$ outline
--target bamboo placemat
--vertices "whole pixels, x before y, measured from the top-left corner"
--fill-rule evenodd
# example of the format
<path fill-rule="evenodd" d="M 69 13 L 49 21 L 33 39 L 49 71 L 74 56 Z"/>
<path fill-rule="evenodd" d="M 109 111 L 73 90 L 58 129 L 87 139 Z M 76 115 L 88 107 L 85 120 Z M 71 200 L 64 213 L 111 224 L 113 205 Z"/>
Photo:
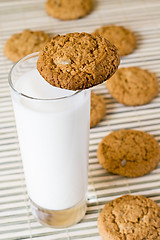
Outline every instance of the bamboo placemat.
<path fill-rule="evenodd" d="M 106 202 L 127 193 L 145 195 L 160 204 L 160 165 L 153 171 L 149 174 L 138 178 L 126 178 L 110 174 L 103 170 L 97 161 L 96 152 L 98 144 L 104 136 L 114 130 L 125 128 L 129 128 L 146 131 L 154 135 L 157 140 L 160 141 L 160 96 L 156 98 L 150 103 L 146 105 L 137 107 L 128 107 L 118 103 L 111 97 L 103 84 L 93 89 L 96 93 L 102 95 L 105 99 L 107 107 L 107 113 L 103 120 L 95 127 L 90 130 L 89 176 L 88 205 L 87 213 L 82 222 L 70 228 L 59 230 L 41 226 L 32 216 L 29 206 L 17 136 L 14 117 L 9 90 L 7 79 L 12 63 L 4 57 L 3 52 L 4 42 L 13 34 L 19 32 L 27 28 L 34 30 L 43 30 L 50 34 L 64 34 L 70 32 L 91 32 L 96 28 L 105 24 L 115 24 L 122 25 L 134 31 L 137 37 L 138 45 L 136 50 L 131 54 L 121 59 L 121 66 L 138 66 L 156 73 L 160 80 L 160 0 L 136 0 L 132 1 L 128 0 L 99 0 L 95 1 L 95 7 L 91 14 L 84 18 L 74 21 L 60 21 L 47 16 L 44 6 L 44 0 L 0 0 L 0 240 L 7 240 L 34 239 L 42 240 L 83 239 L 101 240 L 97 228 L 97 217 Z"/>

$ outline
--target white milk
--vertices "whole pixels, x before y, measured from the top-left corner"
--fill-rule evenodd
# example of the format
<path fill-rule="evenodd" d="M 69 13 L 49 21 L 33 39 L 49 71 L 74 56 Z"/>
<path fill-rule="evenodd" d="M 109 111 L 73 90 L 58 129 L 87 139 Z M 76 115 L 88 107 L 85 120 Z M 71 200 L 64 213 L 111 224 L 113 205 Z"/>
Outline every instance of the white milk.
<path fill-rule="evenodd" d="M 51 99 L 59 97 L 71 96 L 57 100 L 36 100 L 23 96 L 12 91 L 12 96 L 16 120 L 18 134 L 24 169 L 27 187 L 29 196 L 33 202 L 43 208 L 53 210 L 62 210 L 74 206 L 86 197 L 88 178 L 87 168 L 88 162 L 88 154 L 89 128 L 90 122 L 89 118 L 90 112 L 90 97 L 89 90 L 87 90 L 76 93 L 72 91 L 56 88 L 47 83 L 39 74 L 36 69 L 21 76 L 16 83 L 15 89 L 19 92 L 34 98 Z"/>

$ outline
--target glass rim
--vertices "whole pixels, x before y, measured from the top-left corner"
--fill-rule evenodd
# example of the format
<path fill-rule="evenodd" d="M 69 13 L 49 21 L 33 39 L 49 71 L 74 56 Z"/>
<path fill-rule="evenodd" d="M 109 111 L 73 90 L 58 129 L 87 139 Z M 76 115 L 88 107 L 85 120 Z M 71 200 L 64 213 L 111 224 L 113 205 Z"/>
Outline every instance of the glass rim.
<path fill-rule="evenodd" d="M 9 85 L 14 92 L 20 96 L 24 97 L 28 99 L 43 101 L 61 100 L 66 99 L 67 99 L 74 96 L 83 91 L 84 90 L 78 90 L 76 91 L 72 94 L 68 96 L 53 98 L 42 98 L 32 97 L 25 94 L 21 92 L 17 91 L 12 81 L 12 73 L 14 69 L 19 63 L 23 62 L 28 59 L 35 57 L 38 57 L 39 53 L 40 52 L 36 52 L 25 56 L 15 63 L 13 65 L 10 70 L 8 78 Z M 65 89 L 63 90 L 67 90 L 69 89 Z M 60 89 L 62 89 L 61 87 Z M 73 91 L 72 89 L 71 91 Z"/>

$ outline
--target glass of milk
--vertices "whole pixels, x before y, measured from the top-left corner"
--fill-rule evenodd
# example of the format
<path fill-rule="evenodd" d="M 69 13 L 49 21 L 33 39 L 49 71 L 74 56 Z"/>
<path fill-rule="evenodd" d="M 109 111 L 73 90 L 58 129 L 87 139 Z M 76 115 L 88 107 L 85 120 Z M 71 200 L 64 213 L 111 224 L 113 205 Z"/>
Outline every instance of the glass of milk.
<path fill-rule="evenodd" d="M 88 159 L 89 139 L 90 117 L 90 90 L 74 91 L 57 88 L 52 86 L 44 80 L 36 69 L 36 65 L 38 57 L 38 52 L 25 57 L 15 64 L 11 70 L 9 77 L 9 82 L 15 116 L 18 135 L 24 170 L 27 188 L 32 212 L 38 221 L 45 225 L 55 227 L 66 227 L 74 224 L 80 221 L 86 213 L 86 203 L 88 179 Z"/>

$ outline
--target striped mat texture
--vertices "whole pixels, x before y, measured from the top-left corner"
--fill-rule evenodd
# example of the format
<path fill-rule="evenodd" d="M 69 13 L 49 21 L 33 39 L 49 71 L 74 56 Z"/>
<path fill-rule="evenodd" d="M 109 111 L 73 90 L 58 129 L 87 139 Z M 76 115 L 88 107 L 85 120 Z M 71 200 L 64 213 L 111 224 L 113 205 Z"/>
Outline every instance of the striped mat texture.
<path fill-rule="evenodd" d="M 131 54 L 121 59 L 120 67 L 137 66 L 155 72 L 160 81 L 160 0 L 111 0 L 99 0 L 95 1 L 95 7 L 91 14 L 81 19 L 74 21 L 60 21 L 47 16 L 44 6 L 45 0 L 0 0 L 0 240 L 18 240 L 27 239 L 50 240 L 79 240 L 84 239 L 89 240 L 101 240 L 97 228 L 97 217 L 106 202 L 127 193 L 136 195 L 140 194 L 148 197 L 160 204 L 160 165 L 153 171 L 149 174 L 138 178 L 126 178 L 107 173 L 98 163 L 96 153 L 98 144 L 104 136 L 108 134 L 112 131 L 124 128 L 126 129 L 130 128 L 145 131 L 151 133 L 160 142 L 160 96 L 156 98 L 150 103 L 146 105 L 137 107 L 128 107 L 118 103 L 112 98 L 106 89 L 104 84 L 95 87 L 94 91 L 105 98 L 107 108 L 106 115 L 102 121 L 95 127 L 90 130 L 89 175 L 88 202 L 88 206 L 86 215 L 82 222 L 70 228 L 58 230 L 41 226 L 34 218 L 31 213 L 28 200 L 17 136 L 14 117 L 8 85 L 8 74 L 12 64 L 3 54 L 3 49 L 5 42 L 12 34 L 20 32 L 24 29 L 28 28 L 34 30 L 43 30 L 51 35 L 60 34 L 64 34 L 70 32 L 91 32 L 102 25 L 109 24 L 115 24 L 122 25 L 134 31 L 137 38 L 137 49 Z"/>

